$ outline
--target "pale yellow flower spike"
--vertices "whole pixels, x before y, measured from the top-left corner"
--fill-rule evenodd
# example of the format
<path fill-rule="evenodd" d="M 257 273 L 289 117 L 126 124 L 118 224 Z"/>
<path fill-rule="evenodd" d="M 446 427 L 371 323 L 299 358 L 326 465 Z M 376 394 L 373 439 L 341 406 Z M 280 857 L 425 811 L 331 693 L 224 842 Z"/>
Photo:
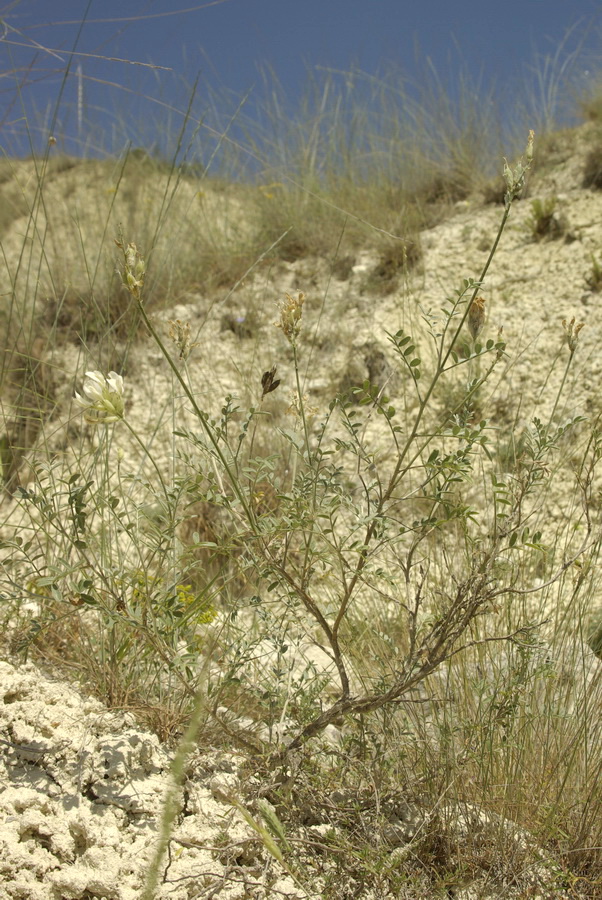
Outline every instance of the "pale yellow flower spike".
<path fill-rule="evenodd" d="M 472 301 L 468 315 L 467 324 L 473 340 L 474 342 L 482 330 L 485 322 L 485 298 L 478 296 Z"/>
<path fill-rule="evenodd" d="M 575 324 L 575 317 L 573 317 L 568 324 L 566 318 L 561 322 L 567 336 L 567 340 L 571 356 L 575 352 L 580 332 L 584 326 L 584 323 Z"/>
<path fill-rule="evenodd" d="M 123 268 L 119 273 L 123 284 L 131 295 L 139 302 L 141 299 L 146 270 L 146 263 L 134 243 L 125 244 L 122 240 L 115 240 L 115 244 L 121 249 L 124 257 Z"/>
<path fill-rule="evenodd" d="M 304 293 L 299 292 L 296 298 L 287 293 L 285 295 L 286 299 L 280 302 L 279 306 L 280 314 L 280 320 L 275 324 L 282 329 L 290 343 L 294 343 L 301 329 L 302 310 L 305 298 Z"/>
<path fill-rule="evenodd" d="M 507 188 L 504 200 L 505 205 L 508 210 L 513 200 L 521 194 L 525 183 L 525 177 L 531 166 L 533 160 L 534 150 L 534 141 L 535 135 L 533 130 L 530 129 L 525 154 L 525 161 L 521 158 L 512 169 L 504 157 L 504 168 L 503 173 Z"/>
<path fill-rule="evenodd" d="M 170 338 L 179 350 L 179 358 L 183 360 L 187 360 L 192 350 L 200 344 L 191 340 L 191 330 L 190 323 L 177 320 L 168 320 L 169 328 L 168 334 Z"/>

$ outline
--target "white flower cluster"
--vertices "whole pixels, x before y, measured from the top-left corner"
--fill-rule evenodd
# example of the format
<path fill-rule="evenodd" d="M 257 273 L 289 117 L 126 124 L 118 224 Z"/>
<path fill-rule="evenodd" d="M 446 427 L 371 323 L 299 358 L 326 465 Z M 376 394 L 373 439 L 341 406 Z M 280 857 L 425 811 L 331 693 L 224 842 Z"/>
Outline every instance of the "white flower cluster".
<path fill-rule="evenodd" d="M 112 371 L 105 377 L 101 371 L 90 371 L 85 373 L 85 378 L 82 390 L 82 395 L 75 393 L 75 402 L 84 410 L 86 421 L 91 424 L 108 424 L 118 421 L 124 417 L 124 405 L 123 392 L 124 388 L 122 376 Z"/>

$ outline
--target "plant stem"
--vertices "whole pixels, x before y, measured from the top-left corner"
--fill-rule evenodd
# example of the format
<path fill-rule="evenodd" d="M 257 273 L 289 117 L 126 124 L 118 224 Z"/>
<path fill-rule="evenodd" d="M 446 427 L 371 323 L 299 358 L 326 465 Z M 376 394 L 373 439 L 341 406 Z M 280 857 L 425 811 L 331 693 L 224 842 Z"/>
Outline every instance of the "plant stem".
<path fill-rule="evenodd" d="M 229 482 L 246 515 L 248 521 L 253 530 L 258 529 L 254 512 L 243 493 L 237 478 L 232 470 L 228 461 L 224 455 L 214 434 L 207 421 L 207 416 L 199 407 L 190 388 L 183 377 L 146 313 L 142 301 L 138 300 L 138 307 L 146 325 L 188 398 L 199 421 L 228 477 Z"/>

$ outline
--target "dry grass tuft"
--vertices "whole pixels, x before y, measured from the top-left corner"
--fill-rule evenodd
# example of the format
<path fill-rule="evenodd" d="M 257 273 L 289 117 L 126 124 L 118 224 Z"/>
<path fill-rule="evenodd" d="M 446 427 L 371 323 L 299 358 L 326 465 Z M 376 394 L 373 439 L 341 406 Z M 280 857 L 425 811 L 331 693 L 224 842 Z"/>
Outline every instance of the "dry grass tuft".
<path fill-rule="evenodd" d="M 598 140 L 588 153 L 585 162 L 583 172 L 583 187 L 595 190 L 602 190 L 602 141 Z"/>

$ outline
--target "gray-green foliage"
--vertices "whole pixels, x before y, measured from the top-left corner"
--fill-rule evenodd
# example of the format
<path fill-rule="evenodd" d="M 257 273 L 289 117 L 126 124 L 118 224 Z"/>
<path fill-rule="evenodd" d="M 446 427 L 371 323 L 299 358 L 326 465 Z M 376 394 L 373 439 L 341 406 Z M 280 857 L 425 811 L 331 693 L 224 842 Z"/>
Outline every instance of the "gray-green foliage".
<path fill-rule="evenodd" d="M 334 398 L 321 419 L 309 407 L 301 386 L 301 361 L 305 350 L 303 293 L 282 302 L 279 324 L 292 352 L 297 386 L 294 428 L 273 427 L 260 407 L 244 409 L 228 395 L 217 418 L 203 410 L 144 308 L 144 264 L 134 244 L 117 243 L 123 253 L 122 280 L 195 413 L 197 429 L 176 429 L 176 438 L 188 446 L 185 472 L 168 483 L 151 458 L 157 479 L 139 484 L 148 501 L 134 506 L 110 470 L 108 429 L 90 468 L 57 483 L 51 466 L 40 470 L 36 489 L 21 492 L 22 503 L 45 523 L 46 556 L 36 540 L 7 543 L 14 572 L 29 568 L 29 594 L 97 612 L 103 625 L 94 647 L 109 692 L 126 691 L 128 678 L 162 685 L 161 697 L 176 686 L 183 697 L 193 698 L 199 662 L 218 647 L 223 662 L 210 678 L 214 709 L 241 690 L 260 647 L 273 662 L 255 678 L 247 700 L 269 727 L 286 717 L 289 749 L 297 748 L 341 716 L 370 712 L 404 697 L 460 650 L 481 640 L 523 639 L 534 623 L 525 621 L 512 631 L 490 628 L 482 638 L 473 634 L 473 624 L 495 611 L 502 598 L 521 593 L 519 573 L 545 554 L 547 536 L 530 525 L 533 496 L 548 478 L 548 461 L 563 436 L 580 418 L 558 425 L 534 420 L 523 441 L 520 479 L 494 470 L 490 452 L 491 424 L 474 414 L 474 403 L 507 349 L 501 337 L 480 342 L 484 303 L 479 295 L 526 168 L 505 171 L 507 194 L 499 232 L 479 279 L 467 278 L 438 310 L 424 310 L 422 329 L 413 334 L 401 330 L 387 336 L 407 389 L 401 408 L 370 381 Z M 176 535 L 192 505 L 217 512 L 222 538 L 195 543 L 218 567 L 213 569 L 183 551 Z M 254 443 L 257 432 L 271 429 L 290 458 L 284 471 L 276 454 L 257 454 Z M 300 668 L 294 657 L 301 644 L 321 645 L 332 665 L 321 670 L 306 659 Z M 453 409 L 438 407 L 438 391 L 451 379 L 462 388 Z M 470 485 L 489 467 L 490 496 L 475 494 Z M 210 624 L 224 602 L 230 626 L 215 633 Z M 567 360 L 568 373 L 580 327 L 570 324 L 574 338 Z M 274 389 L 274 372 L 262 380 L 264 395 Z M 370 435 L 375 419 L 382 422 L 378 439 Z M 259 502 L 269 487 L 272 504 Z M 150 508 L 162 510 L 158 517 L 144 514 Z M 552 581 L 565 569 L 548 572 Z"/>
<path fill-rule="evenodd" d="M 399 412 L 380 386 L 368 383 L 332 400 L 326 414 L 315 422 L 301 388 L 300 369 L 303 351 L 303 295 L 290 296 L 281 304 L 280 327 L 292 350 L 298 390 L 294 406 L 299 429 L 279 429 L 293 463 L 286 474 L 276 469 L 272 459 L 252 453 L 252 437 L 260 416 L 259 409 L 242 410 L 228 397 L 219 420 L 200 409 L 140 303 L 141 313 L 197 413 L 200 431 L 181 435 L 194 445 L 197 460 L 192 475 L 179 486 L 193 498 L 220 508 L 238 552 L 235 565 L 246 581 L 254 585 L 252 608 L 263 641 L 269 621 L 280 620 L 277 658 L 285 658 L 289 645 L 307 638 L 323 645 L 334 666 L 336 698 L 327 707 L 318 696 L 312 704 L 291 703 L 298 713 L 287 749 L 297 748 L 340 716 L 373 711 L 404 696 L 462 648 L 473 644 L 472 623 L 494 610 L 502 597 L 522 590 L 517 586 L 518 556 L 542 555 L 547 536 L 527 525 L 532 495 L 547 477 L 546 463 L 561 437 L 580 420 L 575 419 L 558 426 L 535 419 L 526 439 L 524 472 L 519 484 L 491 472 L 492 500 L 464 496 L 488 452 L 490 423 L 473 415 L 471 403 L 507 350 L 502 339 L 480 342 L 472 320 L 484 305 L 479 295 L 515 197 L 519 194 L 530 159 L 513 170 L 506 166 L 507 200 L 496 240 L 478 281 L 468 278 L 437 312 L 426 313 L 422 339 L 400 331 L 389 336 L 401 372 L 409 380 L 411 401 Z M 463 376 L 465 390 L 456 410 L 438 413 L 435 397 L 440 382 Z M 256 486 L 267 481 L 278 499 L 274 509 L 259 511 L 255 500 Z M 375 415 L 381 417 L 385 436 L 375 446 L 366 428 Z M 534 624 L 526 621 L 512 633 L 493 632 L 485 640 L 516 639 Z M 387 616 L 393 610 L 400 641 L 387 643 Z M 362 666 L 362 657 L 375 644 L 380 654 L 367 672 Z M 376 611 L 372 622 L 361 628 L 366 603 Z M 283 714 L 290 697 L 281 696 L 271 715 Z M 460 353 L 465 327 L 470 322 L 473 339 Z M 297 696 L 307 691 L 304 682 L 296 683 Z M 548 573 L 553 580 L 565 569 Z M 511 560 L 500 568 L 499 559 Z"/>

